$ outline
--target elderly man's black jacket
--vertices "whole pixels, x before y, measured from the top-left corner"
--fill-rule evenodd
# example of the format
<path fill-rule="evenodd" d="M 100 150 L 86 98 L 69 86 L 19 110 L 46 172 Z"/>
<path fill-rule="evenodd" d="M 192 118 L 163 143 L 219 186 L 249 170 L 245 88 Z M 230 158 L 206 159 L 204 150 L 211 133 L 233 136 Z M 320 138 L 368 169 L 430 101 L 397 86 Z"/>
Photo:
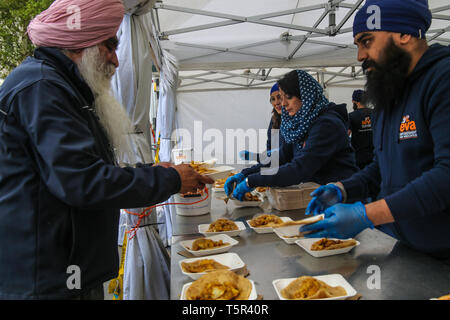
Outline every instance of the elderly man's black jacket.
<path fill-rule="evenodd" d="M 0 299 L 58 299 L 76 296 L 118 275 L 118 255 L 117 244 L 119 209 L 143 207 L 161 202 L 180 189 L 180 177 L 174 169 L 160 167 L 120 168 L 114 165 L 114 158 L 103 130 L 92 108 L 94 100 L 93 94 L 81 77 L 75 64 L 57 49 L 39 47 L 33 56 L 27 59 L 9 75 L 0 89 Z M 81 289 L 73 288 L 77 268 L 80 272 Z"/>

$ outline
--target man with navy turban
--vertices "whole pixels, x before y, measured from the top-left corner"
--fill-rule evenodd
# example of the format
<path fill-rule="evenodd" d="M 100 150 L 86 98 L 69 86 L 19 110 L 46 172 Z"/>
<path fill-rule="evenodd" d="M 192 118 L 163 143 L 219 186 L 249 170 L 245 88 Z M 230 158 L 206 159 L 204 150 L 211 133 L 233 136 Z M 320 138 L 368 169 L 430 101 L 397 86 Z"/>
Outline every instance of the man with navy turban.
<path fill-rule="evenodd" d="M 304 227 L 302 231 L 321 229 L 310 237 L 354 238 L 361 230 L 378 226 L 410 247 L 440 259 L 450 264 L 450 118 L 450 48 L 439 44 L 427 45 L 426 33 L 431 23 L 431 14 L 426 0 L 372 0 L 367 2 L 356 14 L 353 25 L 354 41 L 358 48 L 358 57 L 367 76 L 366 90 L 368 99 L 374 106 L 373 121 L 374 161 L 363 170 L 337 183 L 320 187 L 313 192 L 314 197 L 307 208 L 308 213 L 324 212 L 326 217 L 323 221 Z M 376 201 L 363 205 L 360 201 L 373 192 L 378 193 Z"/>

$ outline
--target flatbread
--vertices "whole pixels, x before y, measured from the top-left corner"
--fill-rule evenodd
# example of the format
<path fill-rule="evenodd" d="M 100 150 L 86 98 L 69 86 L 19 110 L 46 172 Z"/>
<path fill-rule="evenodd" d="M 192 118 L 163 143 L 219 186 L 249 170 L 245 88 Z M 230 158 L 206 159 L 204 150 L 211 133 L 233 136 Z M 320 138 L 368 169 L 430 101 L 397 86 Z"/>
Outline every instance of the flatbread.
<path fill-rule="evenodd" d="M 307 300 L 329 298 L 348 295 L 346 291 L 342 286 L 333 287 L 329 286 L 325 282 L 321 281 L 309 276 L 302 276 L 292 281 L 289 285 L 282 289 L 280 293 L 285 299 L 300 300 Z"/>
<path fill-rule="evenodd" d="M 217 248 L 223 246 L 229 245 L 229 243 L 228 242 L 224 243 L 223 240 L 213 241 L 215 240 L 204 238 L 200 238 L 195 240 L 192 244 L 192 248 L 190 250 L 194 251 L 203 250 L 208 250 Z"/>
<path fill-rule="evenodd" d="M 186 291 L 186 296 L 187 300 L 248 300 L 249 297 L 252 290 L 251 282 L 247 279 L 229 270 L 217 270 L 204 275 L 192 283 Z"/>
<path fill-rule="evenodd" d="M 316 216 L 315 219 L 308 218 L 300 220 L 290 221 L 283 222 L 277 225 L 272 226 L 275 228 L 296 225 L 304 225 L 313 224 L 321 220 L 323 220 L 323 216 Z"/>

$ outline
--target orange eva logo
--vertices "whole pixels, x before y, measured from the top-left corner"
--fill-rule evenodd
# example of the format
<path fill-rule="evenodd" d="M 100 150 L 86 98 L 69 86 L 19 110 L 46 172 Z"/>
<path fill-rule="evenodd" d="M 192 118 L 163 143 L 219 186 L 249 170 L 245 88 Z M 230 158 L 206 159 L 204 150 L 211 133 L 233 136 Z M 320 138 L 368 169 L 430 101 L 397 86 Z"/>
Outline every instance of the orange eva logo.
<path fill-rule="evenodd" d="M 364 125 L 371 125 L 371 121 L 370 117 L 367 117 L 363 120 L 362 120 L 361 124 Z"/>
<path fill-rule="evenodd" d="M 417 131 L 415 121 L 411 120 L 409 115 L 405 115 L 407 116 L 403 116 L 402 121 L 400 125 L 400 140 L 408 139 L 413 138 L 417 138 Z"/>

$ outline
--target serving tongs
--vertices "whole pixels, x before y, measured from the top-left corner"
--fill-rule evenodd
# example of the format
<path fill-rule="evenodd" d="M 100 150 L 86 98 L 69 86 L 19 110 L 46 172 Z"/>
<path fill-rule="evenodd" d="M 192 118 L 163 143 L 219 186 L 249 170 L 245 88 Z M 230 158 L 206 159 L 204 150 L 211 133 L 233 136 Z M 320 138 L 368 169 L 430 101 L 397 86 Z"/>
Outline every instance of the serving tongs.
<path fill-rule="evenodd" d="M 233 182 L 232 186 L 231 184 L 231 189 L 232 189 L 229 196 L 226 195 L 225 197 L 217 197 L 218 200 L 224 200 L 226 204 L 227 204 L 230 199 L 233 200 L 238 200 L 233 197 L 233 192 L 236 187 L 237 183 L 236 182 Z"/>

